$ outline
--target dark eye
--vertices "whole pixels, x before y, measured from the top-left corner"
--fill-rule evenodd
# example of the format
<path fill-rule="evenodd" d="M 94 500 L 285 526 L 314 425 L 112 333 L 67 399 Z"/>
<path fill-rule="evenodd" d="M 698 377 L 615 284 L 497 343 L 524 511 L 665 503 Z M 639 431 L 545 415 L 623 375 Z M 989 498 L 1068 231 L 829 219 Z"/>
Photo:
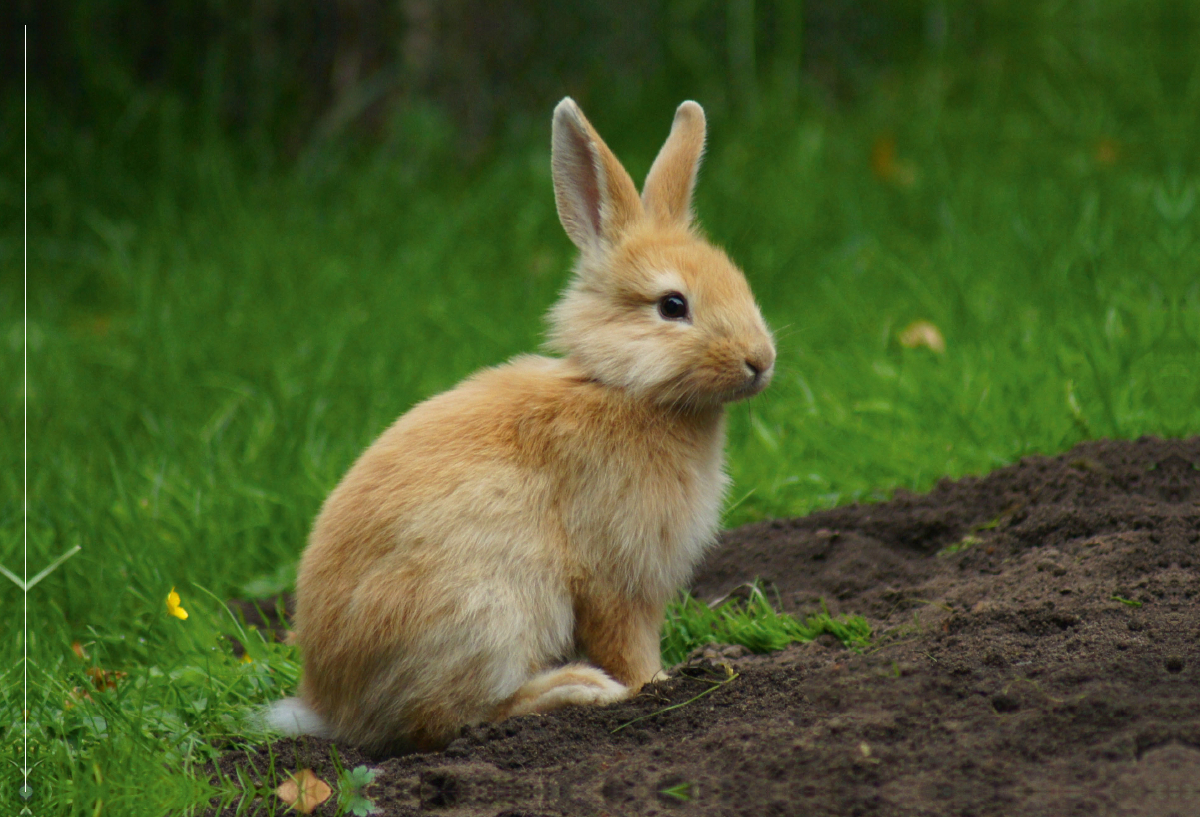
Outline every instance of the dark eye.
<path fill-rule="evenodd" d="M 664 319 L 673 320 L 680 320 L 688 318 L 688 309 L 687 302 L 684 296 L 677 292 L 672 292 L 662 297 L 658 303 L 658 309 L 659 313 Z"/>

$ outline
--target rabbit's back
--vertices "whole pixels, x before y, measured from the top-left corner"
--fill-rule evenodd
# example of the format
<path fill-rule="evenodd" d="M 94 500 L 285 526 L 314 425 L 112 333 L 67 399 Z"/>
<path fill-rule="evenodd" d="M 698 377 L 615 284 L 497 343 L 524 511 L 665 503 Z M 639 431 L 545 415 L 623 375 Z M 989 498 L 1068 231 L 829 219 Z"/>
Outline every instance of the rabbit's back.
<path fill-rule="evenodd" d="M 581 377 L 566 360 L 524 355 L 507 364 L 478 373 L 453 390 L 429 399 L 401 417 L 364 453 L 327 500 L 316 523 L 302 568 L 321 584 L 351 589 L 377 561 L 401 559 L 409 564 L 490 573 L 499 565 L 536 560 L 541 568 L 555 562 L 564 571 L 599 567 L 608 555 L 617 560 L 625 543 L 663 559 L 712 535 L 726 481 L 722 470 L 721 417 L 718 411 L 687 418 L 674 411 L 626 399 Z M 515 540 L 503 530 L 538 527 L 536 543 Z M 475 539 L 487 533 L 488 546 Z"/>

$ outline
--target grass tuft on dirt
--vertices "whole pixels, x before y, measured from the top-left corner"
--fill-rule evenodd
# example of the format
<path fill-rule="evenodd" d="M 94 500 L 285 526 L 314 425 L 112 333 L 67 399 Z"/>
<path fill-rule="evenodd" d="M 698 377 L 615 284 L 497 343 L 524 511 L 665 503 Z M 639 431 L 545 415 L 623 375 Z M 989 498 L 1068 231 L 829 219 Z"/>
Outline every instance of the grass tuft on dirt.
<path fill-rule="evenodd" d="M 680 663 L 695 649 L 708 645 L 740 645 L 757 654 L 780 650 L 792 643 L 809 643 L 824 634 L 831 634 L 843 645 L 855 651 L 862 651 L 870 645 L 872 633 L 870 624 L 861 616 L 850 614 L 831 616 L 823 604 L 821 612 L 808 614 L 800 618 L 776 610 L 757 584 L 750 584 L 747 599 L 728 599 L 716 606 L 707 605 L 687 593 L 668 606 L 662 637 L 663 666 L 670 667 Z"/>

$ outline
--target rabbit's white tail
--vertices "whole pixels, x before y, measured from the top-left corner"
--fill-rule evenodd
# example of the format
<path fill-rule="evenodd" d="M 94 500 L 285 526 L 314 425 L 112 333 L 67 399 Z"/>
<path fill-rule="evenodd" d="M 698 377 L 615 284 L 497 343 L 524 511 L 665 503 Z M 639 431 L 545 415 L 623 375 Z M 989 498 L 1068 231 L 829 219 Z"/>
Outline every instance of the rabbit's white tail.
<path fill-rule="evenodd" d="M 280 700 L 266 706 L 259 713 L 259 719 L 264 727 L 292 736 L 304 734 L 325 738 L 332 738 L 332 732 L 321 717 L 299 698 L 292 697 Z"/>

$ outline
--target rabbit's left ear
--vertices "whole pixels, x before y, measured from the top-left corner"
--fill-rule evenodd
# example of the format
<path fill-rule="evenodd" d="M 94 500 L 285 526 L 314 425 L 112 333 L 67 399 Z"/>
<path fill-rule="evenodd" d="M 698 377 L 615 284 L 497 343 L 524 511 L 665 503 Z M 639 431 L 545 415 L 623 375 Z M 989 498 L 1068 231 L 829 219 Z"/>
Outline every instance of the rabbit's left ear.
<path fill-rule="evenodd" d="M 677 224 L 687 226 L 692 219 L 691 202 L 694 185 L 704 147 L 706 134 L 706 122 L 703 110 L 695 101 L 686 101 L 677 108 L 670 134 L 649 171 L 642 193 L 642 201 L 647 214 L 662 225 Z"/>

